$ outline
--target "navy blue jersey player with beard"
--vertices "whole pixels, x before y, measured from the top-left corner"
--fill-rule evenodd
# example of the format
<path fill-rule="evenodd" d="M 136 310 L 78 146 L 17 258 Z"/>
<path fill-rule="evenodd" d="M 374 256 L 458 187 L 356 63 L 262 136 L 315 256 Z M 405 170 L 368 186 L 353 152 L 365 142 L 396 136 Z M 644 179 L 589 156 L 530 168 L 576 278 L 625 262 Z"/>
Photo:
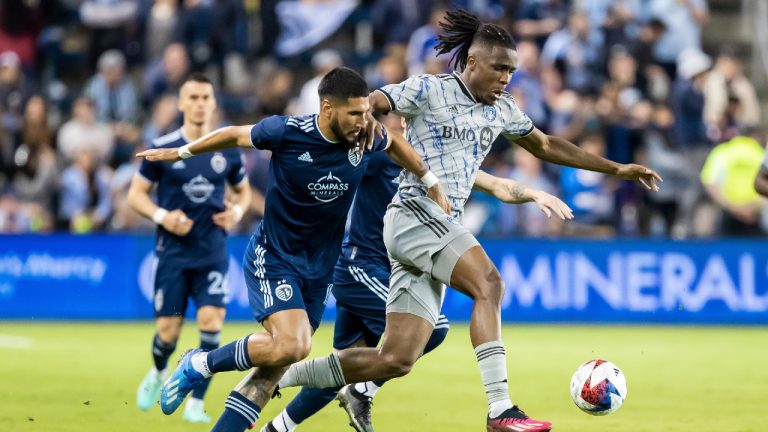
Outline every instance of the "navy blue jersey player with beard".
<path fill-rule="evenodd" d="M 366 160 L 367 166 L 350 213 L 350 227 L 334 270 L 332 291 L 336 300 L 337 315 L 334 332 L 334 349 L 339 350 L 354 346 L 377 346 L 385 328 L 386 314 L 386 303 L 389 287 L 390 263 L 382 237 L 384 213 L 397 190 L 401 168 L 385 155 L 378 152 Z M 304 388 L 277 417 L 263 427 L 260 432 L 290 432 L 305 420 L 319 411 L 337 396 L 348 413 L 355 429 L 361 431 L 372 430 L 370 410 L 371 400 L 383 383 L 378 381 L 353 384 L 342 388 Z M 442 314 L 425 349 L 425 354 L 437 347 L 445 338 L 449 328 L 448 320 Z"/>
<path fill-rule="evenodd" d="M 244 257 L 244 267 L 250 302 L 255 316 L 264 326 L 265 332 L 251 334 L 219 349 L 208 352 L 194 350 L 183 356 L 178 368 L 165 384 L 161 396 L 161 407 L 166 414 L 172 413 L 181 403 L 188 392 L 216 372 L 257 368 L 227 399 L 224 413 L 215 427 L 216 431 L 242 430 L 254 424 L 287 367 L 309 355 L 312 331 L 317 328 L 332 282 L 333 266 L 341 250 L 345 219 L 370 157 L 377 151 L 386 150 L 399 164 L 420 177 L 429 175 L 425 164 L 404 138 L 385 134 L 376 138 L 370 150 L 360 151 L 356 145 L 358 135 L 365 126 L 368 103 L 366 82 L 355 72 L 346 68 L 337 68 L 327 74 L 320 83 L 321 112 L 317 115 L 302 117 L 276 116 L 265 119 L 253 126 L 223 128 L 179 149 L 153 149 L 138 154 L 151 160 L 174 161 L 187 158 L 194 154 L 239 146 L 271 150 L 270 181 L 267 194 L 264 219 L 254 234 Z M 449 207 L 438 183 L 430 185 L 429 196 L 444 208 Z"/>

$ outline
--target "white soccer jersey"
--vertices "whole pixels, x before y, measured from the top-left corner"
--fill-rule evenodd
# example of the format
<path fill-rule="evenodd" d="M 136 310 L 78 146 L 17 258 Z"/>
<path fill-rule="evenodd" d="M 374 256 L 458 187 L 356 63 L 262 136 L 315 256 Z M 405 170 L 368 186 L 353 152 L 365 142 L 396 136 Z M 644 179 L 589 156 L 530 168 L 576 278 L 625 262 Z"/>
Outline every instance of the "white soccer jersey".
<path fill-rule="evenodd" d="M 453 74 L 412 76 L 402 83 L 384 86 L 380 90 L 388 99 L 392 111 L 406 118 L 407 139 L 433 172 L 440 180 L 452 206 L 453 216 L 460 218 L 481 164 L 497 137 L 501 134 L 513 140 L 531 133 L 534 127 L 528 116 L 521 111 L 511 96 L 506 93 L 493 105 L 485 105 L 474 98 L 458 73 Z M 426 189 L 417 177 L 404 170 L 400 176 L 399 192 L 395 197 L 395 201 L 426 194 Z"/>

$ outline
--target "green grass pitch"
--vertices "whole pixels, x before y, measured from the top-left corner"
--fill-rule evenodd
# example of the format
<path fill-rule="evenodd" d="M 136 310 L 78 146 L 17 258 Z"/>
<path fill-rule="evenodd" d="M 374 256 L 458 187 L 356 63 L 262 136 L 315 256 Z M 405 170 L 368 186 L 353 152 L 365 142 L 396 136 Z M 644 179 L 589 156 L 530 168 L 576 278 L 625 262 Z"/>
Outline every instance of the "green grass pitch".
<path fill-rule="evenodd" d="M 553 421 L 556 431 L 609 431 L 613 432 L 674 431 L 768 431 L 768 329 L 743 327 L 570 326 L 509 325 L 504 328 L 504 340 L 508 350 L 509 380 L 512 398 L 534 417 Z M 0 322 L 0 431 L 142 431 L 208 431 L 210 426 L 185 424 L 180 415 L 164 416 L 158 408 L 142 413 L 135 406 L 135 389 L 151 363 L 150 350 L 153 327 L 151 323 L 57 323 Z M 379 392 L 372 411 L 377 432 L 440 431 L 483 431 L 486 404 L 466 325 L 453 325 L 445 344 L 419 362 L 408 377 L 391 382 Z M 577 410 L 568 393 L 569 377 L 580 363 L 593 358 L 606 358 L 622 368 L 628 380 L 628 399 L 619 411 L 606 417 L 592 417 Z M 222 410 L 225 397 L 244 373 L 233 372 L 216 375 L 207 396 L 207 410 L 215 419 Z M 306 431 L 349 431 L 344 413 L 333 403 L 299 428 Z M 323 326 L 315 336 L 312 357 L 330 352 L 331 326 Z M 260 327 L 253 323 L 229 323 L 221 340 L 230 341 Z M 285 406 L 296 391 L 284 391 L 282 399 L 273 400 L 263 413 L 258 428 Z M 172 361 L 174 365 L 180 351 L 197 344 L 196 329 L 188 324 Z"/>

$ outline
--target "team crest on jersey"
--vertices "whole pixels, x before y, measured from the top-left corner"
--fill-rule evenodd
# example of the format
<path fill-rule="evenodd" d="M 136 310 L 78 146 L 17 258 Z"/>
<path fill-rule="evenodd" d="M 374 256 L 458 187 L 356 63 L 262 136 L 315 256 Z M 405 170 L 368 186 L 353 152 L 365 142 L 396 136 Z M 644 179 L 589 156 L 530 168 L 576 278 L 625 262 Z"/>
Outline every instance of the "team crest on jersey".
<path fill-rule="evenodd" d="M 217 174 L 221 174 L 226 169 L 227 163 L 226 159 L 221 153 L 217 152 L 212 156 L 211 160 L 211 164 L 212 168 Z"/>
<path fill-rule="evenodd" d="M 489 106 L 485 105 L 483 109 L 483 116 L 487 121 L 492 122 L 495 120 L 497 115 L 496 110 L 494 106 Z"/>
<path fill-rule="evenodd" d="M 318 180 L 307 185 L 310 195 L 319 201 L 324 202 L 331 202 L 344 194 L 349 188 L 349 184 L 342 182 L 339 178 L 334 176 L 331 171 L 329 174 L 318 179 Z"/>
<path fill-rule="evenodd" d="M 206 201 L 212 194 L 216 187 L 201 175 L 199 174 L 182 186 L 182 190 L 190 201 L 198 204 Z"/>
<path fill-rule="evenodd" d="M 348 159 L 350 163 L 354 166 L 358 166 L 362 159 L 362 154 L 355 149 L 354 148 L 349 150 L 348 155 Z"/>
<path fill-rule="evenodd" d="M 493 141 L 493 130 L 489 127 L 483 127 L 480 132 L 480 146 L 482 151 L 485 152 L 491 145 Z"/>
<path fill-rule="evenodd" d="M 275 294 L 277 298 L 283 301 L 287 301 L 292 298 L 293 290 L 290 284 L 282 283 L 275 288 Z"/>

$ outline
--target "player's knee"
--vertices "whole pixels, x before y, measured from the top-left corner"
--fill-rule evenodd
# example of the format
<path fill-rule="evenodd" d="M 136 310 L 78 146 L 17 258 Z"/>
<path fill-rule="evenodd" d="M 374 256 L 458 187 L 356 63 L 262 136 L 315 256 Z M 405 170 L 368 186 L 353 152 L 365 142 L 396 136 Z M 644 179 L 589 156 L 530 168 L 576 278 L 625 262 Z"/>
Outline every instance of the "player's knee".
<path fill-rule="evenodd" d="M 311 339 L 299 338 L 280 339 L 276 352 L 275 365 L 278 366 L 289 365 L 300 361 L 304 359 L 309 355 L 311 348 Z"/>
<path fill-rule="evenodd" d="M 386 369 L 386 373 L 389 378 L 395 378 L 407 375 L 411 371 L 416 359 L 412 359 L 408 356 L 396 354 L 386 353 L 382 355 L 382 363 Z"/>
<path fill-rule="evenodd" d="M 498 271 L 494 267 L 483 277 L 475 301 L 487 301 L 496 304 L 500 304 L 504 293 L 504 283 Z"/>

